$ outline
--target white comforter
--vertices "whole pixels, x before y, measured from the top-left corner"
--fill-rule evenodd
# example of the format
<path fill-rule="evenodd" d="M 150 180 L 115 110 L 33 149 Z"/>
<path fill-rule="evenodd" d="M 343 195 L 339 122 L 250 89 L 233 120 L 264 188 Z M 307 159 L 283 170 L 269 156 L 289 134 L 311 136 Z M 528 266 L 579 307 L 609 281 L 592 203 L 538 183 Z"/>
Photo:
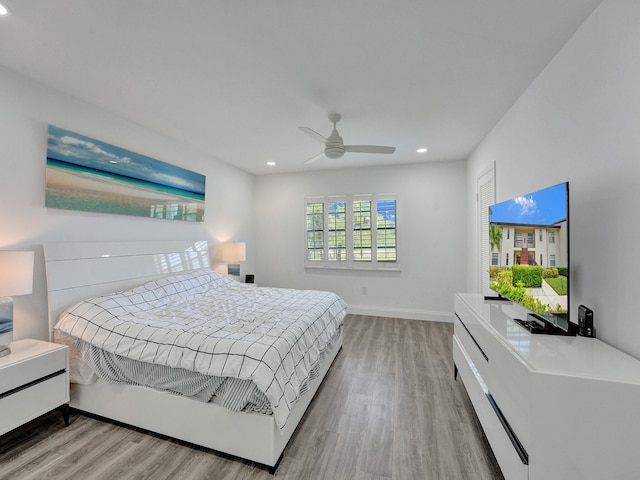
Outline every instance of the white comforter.
<path fill-rule="evenodd" d="M 187 369 L 209 375 L 232 377 L 253 380 L 270 401 L 276 423 L 281 429 L 285 426 L 291 408 L 297 399 L 311 367 L 339 330 L 346 313 L 346 305 L 341 298 L 330 292 L 257 287 L 242 284 L 210 270 L 198 270 L 193 272 L 152 281 L 134 289 L 82 301 L 63 313 L 55 328 L 114 354 L 140 361 Z"/>

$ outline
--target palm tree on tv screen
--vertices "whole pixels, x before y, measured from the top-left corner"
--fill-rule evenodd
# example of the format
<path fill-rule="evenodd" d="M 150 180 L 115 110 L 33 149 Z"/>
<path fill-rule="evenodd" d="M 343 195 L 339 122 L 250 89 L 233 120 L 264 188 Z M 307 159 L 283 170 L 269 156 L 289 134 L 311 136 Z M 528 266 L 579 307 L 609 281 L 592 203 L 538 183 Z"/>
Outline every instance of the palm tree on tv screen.
<path fill-rule="evenodd" d="M 489 240 L 491 251 L 497 248 L 500 252 L 502 241 L 502 229 L 496 224 L 490 222 L 489 235 Z"/>

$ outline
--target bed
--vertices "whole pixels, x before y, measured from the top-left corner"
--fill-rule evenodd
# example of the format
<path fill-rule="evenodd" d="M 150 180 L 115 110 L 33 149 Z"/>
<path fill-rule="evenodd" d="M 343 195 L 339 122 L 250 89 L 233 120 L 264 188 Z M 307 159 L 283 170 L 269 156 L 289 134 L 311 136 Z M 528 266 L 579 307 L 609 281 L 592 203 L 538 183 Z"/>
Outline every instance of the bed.
<path fill-rule="evenodd" d="M 265 288 L 241 284 L 210 271 L 208 242 L 204 241 L 171 241 L 166 242 L 59 242 L 44 244 L 49 306 L 49 323 L 52 340 L 67 343 L 71 338 L 86 353 L 103 350 L 109 355 L 126 356 L 128 361 L 146 364 L 152 356 L 170 370 L 186 367 L 201 374 L 250 379 L 268 399 L 271 410 L 233 411 L 222 405 L 222 401 L 201 401 L 147 387 L 98 379 L 87 383 L 72 383 L 70 407 L 265 465 L 275 471 L 284 450 L 342 345 L 342 322 L 347 308 L 339 297 L 325 292 Z M 172 324 L 149 333 L 144 312 L 137 314 L 141 297 L 173 306 L 164 299 L 174 295 L 193 295 L 184 302 L 186 310 L 197 310 L 196 323 L 200 329 L 193 333 L 191 327 L 174 326 L 176 315 L 172 309 L 166 316 Z M 229 324 L 225 337 L 212 340 L 201 332 L 212 328 L 201 317 L 220 315 L 223 309 L 228 320 L 217 321 L 215 331 L 222 331 L 218 324 Z M 266 349 L 255 365 L 250 363 L 257 343 L 272 336 L 277 337 Z M 70 368 L 86 380 L 86 366 L 79 351 L 74 349 L 71 358 L 80 365 Z M 300 319 L 290 325 L 280 322 L 279 315 L 294 311 Z M 238 339 L 249 354 L 236 361 L 238 344 L 229 343 L 228 339 Z M 260 370 L 273 370 L 274 380 L 266 381 L 253 374 Z M 313 344 L 291 332 L 316 331 Z M 299 310 L 297 296 L 313 302 L 308 310 Z M 228 344 L 231 349 L 223 362 L 218 361 L 218 353 Z M 281 325 L 288 325 L 279 338 L 271 332 L 282 332 Z M 89 344 L 92 338 L 97 339 L 100 349 Z M 310 321 L 311 314 L 326 318 Z M 128 323 L 128 316 L 143 326 Z M 244 318 L 237 322 L 231 314 Z M 313 375 L 304 375 L 312 367 Z M 238 298 L 244 306 L 234 303 Z M 282 365 L 274 365 L 278 358 Z"/>

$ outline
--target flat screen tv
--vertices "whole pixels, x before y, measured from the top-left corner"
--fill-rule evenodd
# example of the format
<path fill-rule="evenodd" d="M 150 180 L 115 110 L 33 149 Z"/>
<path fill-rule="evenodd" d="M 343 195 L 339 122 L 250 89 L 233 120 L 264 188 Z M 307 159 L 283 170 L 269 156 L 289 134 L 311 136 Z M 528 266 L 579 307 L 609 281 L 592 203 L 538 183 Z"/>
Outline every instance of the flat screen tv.
<path fill-rule="evenodd" d="M 574 334 L 575 327 L 569 320 L 569 199 L 569 188 L 566 182 L 489 206 L 490 288 L 498 294 L 497 299 L 508 299 L 522 306 L 528 314 L 526 319 L 518 319 L 520 323 L 534 333 Z"/>

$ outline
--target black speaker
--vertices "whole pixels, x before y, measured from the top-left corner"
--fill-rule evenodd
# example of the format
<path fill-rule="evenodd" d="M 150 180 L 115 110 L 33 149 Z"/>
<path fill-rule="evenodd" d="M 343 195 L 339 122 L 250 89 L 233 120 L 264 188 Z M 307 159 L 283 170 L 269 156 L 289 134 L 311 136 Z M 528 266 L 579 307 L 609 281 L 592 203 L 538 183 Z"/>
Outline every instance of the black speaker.
<path fill-rule="evenodd" d="M 253 284 L 254 282 L 254 274 L 246 274 L 245 277 L 245 283 L 249 284 Z"/>
<path fill-rule="evenodd" d="M 578 309 L 578 335 L 588 337 L 595 337 L 595 329 L 593 323 L 593 311 L 581 304 Z"/>

